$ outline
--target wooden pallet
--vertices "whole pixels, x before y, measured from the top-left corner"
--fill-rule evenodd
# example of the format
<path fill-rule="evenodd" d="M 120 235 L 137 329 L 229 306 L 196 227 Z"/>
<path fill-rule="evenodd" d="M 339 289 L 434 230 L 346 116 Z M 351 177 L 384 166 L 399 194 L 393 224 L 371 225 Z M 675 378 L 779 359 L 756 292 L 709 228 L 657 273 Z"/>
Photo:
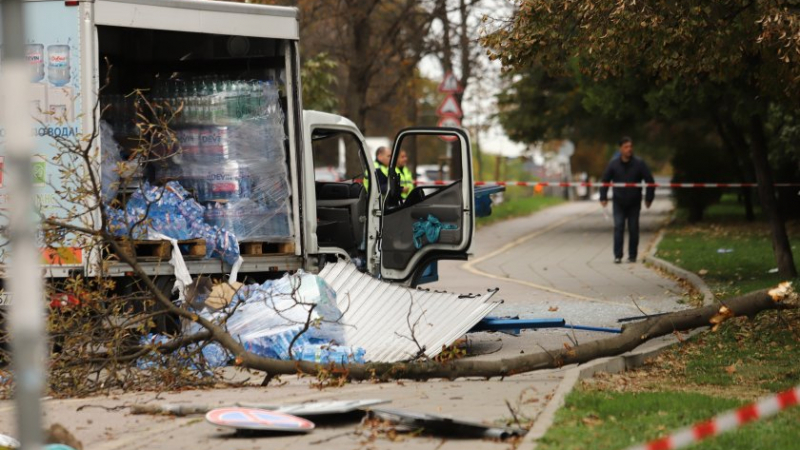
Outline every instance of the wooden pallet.
<path fill-rule="evenodd" d="M 206 254 L 206 243 L 205 239 L 191 239 L 189 240 L 179 240 L 178 243 L 182 254 L 188 258 L 204 258 Z"/>
<path fill-rule="evenodd" d="M 239 244 L 240 248 L 240 252 L 242 256 L 256 256 L 272 254 L 293 254 L 295 250 L 294 243 L 281 243 L 259 242 L 242 242 Z"/>
<path fill-rule="evenodd" d="M 130 240 L 128 241 L 120 241 L 119 243 L 123 251 L 130 254 L 135 254 L 138 260 L 163 260 L 170 259 L 172 255 L 172 246 L 169 241 L 161 240 Z M 189 240 L 179 240 L 178 243 L 182 254 L 188 258 L 203 258 L 206 254 L 206 241 L 203 239 L 191 239 Z"/>
<path fill-rule="evenodd" d="M 119 242 L 122 252 L 129 254 L 134 255 L 139 259 L 169 259 L 171 256 L 171 244 L 167 241 L 145 240 L 129 240 Z"/>

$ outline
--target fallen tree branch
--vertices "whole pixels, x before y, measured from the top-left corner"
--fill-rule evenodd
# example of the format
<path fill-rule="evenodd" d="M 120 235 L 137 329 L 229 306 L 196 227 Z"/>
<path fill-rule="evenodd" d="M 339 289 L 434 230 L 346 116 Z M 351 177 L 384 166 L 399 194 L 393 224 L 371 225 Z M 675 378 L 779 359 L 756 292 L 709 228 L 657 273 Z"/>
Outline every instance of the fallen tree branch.
<path fill-rule="evenodd" d="M 381 380 L 406 379 L 423 380 L 440 378 L 451 379 L 466 377 L 480 377 L 485 378 L 504 377 L 527 372 L 587 362 L 599 358 L 618 355 L 634 349 L 646 341 L 665 335 L 711 325 L 714 317 L 720 315 L 720 306 L 713 305 L 665 314 L 624 326 L 622 333 L 610 338 L 590 342 L 556 352 L 542 352 L 493 361 L 482 361 L 463 359 L 441 362 L 426 360 L 409 362 L 323 365 L 305 361 L 289 361 L 266 358 L 246 351 L 244 346 L 219 325 L 193 312 L 175 305 L 156 286 L 152 279 L 147 276 L 132 256 L 123 251 L 113 237 L 101 231 L 101 237 L 119 255 L 120 259 L 132 268 L 155 298 L 169 312 L 199 324 L 209 332 L 208 338 L 217 342 L 234 356 L 236 365 L 266 372 L 268 376 L 302 373 L 317 374 L 324 370 L 351 380 Z M 727 317 L 740 316 L 753 316 L 761 311 L 787 306 L 772 298 L 766 289 L 727 300 L 725 305 Z M 167 344 L 161 348 L 175 348 L 179 346 Z"/>

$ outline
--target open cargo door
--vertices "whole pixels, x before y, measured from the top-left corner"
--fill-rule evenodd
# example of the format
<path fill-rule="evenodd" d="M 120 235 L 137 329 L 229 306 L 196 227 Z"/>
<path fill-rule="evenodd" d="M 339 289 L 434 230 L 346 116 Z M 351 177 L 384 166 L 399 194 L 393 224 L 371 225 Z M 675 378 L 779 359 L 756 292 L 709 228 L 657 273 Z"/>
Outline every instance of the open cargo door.
<path fill-rule="evenodd" d="M 389 180 L 387 196 L 383 199 L 381 233 L 381 276 L 386 279 L 414 283 L 414 278 L 418 276 L 427 265 L 439 259 L 466 259 L 473 235 L 474 225 L 474 200 L 471 151 L 468 136 L 464 130 L 453 128 L 413 128 L 400 131 L 395 141 L 388 176 Z M 406 162 L 409 154 L 415 156 L 417 177 L 412 184 L 408 179 L 413 173 Z"/>

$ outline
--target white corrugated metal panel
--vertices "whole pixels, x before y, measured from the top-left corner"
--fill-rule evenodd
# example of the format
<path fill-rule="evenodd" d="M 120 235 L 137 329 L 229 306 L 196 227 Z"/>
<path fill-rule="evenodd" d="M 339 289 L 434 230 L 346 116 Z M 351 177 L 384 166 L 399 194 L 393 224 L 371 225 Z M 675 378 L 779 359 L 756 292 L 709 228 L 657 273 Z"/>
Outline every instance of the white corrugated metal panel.
<path fill-rule="evenodd" d="M 431 358 L 440 353 L 443 346 L 450 345 L 463 335 L 501 303 L 490 299 L 497 290 L 492 290 L 482 295 L 462 295 L 409 288 L 379 280 L 361 272 L 352 263 L 339 262 L 325 266 L 320 275 L 336 292 L 338 304 L 343 313 L 342 322 L 345 326 L 346 344 L 365 348 L 367 361 L 378 362 L 391 362 L 411 359 L 420 353 L 420 348 L 424 348 L 424 354 Z"/>

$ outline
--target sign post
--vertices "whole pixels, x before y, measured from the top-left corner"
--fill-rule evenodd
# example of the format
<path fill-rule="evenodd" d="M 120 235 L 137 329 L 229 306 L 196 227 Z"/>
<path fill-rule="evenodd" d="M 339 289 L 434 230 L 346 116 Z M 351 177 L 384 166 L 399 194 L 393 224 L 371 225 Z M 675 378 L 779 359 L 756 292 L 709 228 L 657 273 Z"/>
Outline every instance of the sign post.
<path fill-rule="evenodd" d="M 23 0 L 4 0 L 2 4 L 2 42 L 4 49 L 0 87 L 3 97 L 3 127 L 5 131 L 5 154 L 3 162 L 8 190 L 14 194 L 10 196 L 7 236 L 11 245 L 13 264 L 8 264 L 6 276 L 7 288 L 13 295 L 8 315 L 8 326 L 11 337 L 12 361 L 15 382 L 16 420 L 21 448 L 30 449 L 42 448 L 42 412 L 40 400 L 45 389 L 47 348 L 45 318 L 43 312 L 43 285 L 36 237 L 39 227 L 34 214 L 34 189 L 31 174 L 33 167 L 33 141 L 30 134 L 32 121 L 28 113 L 31 99 L 29 94 L 30 74 L 25 52 L 25 13 Z"/>

